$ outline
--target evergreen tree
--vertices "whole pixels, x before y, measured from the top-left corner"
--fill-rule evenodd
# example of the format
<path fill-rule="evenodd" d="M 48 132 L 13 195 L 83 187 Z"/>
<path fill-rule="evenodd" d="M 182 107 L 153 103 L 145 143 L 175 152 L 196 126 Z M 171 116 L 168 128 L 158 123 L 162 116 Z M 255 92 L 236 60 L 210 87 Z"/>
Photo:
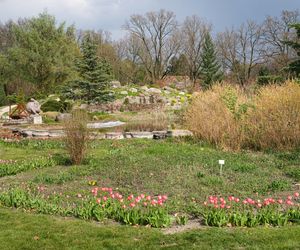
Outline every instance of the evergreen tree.
<path fill-rule="evenodd" d="M 296 29 L 297 36 L 297 40 L 295 41 L 286 41 L 285 43 L 296 51 L 297 55 L 297 57 L 294 61 L 289 64 L 288 69 L 290 71 L 294 73 L 295 73 L 296 77 L 300 77 L 300 23 L 295 24 L 291 25 L 291 29 L 292 28 Z"/>
<path fill-rule="evenodd" d="M 203 82 L 203 89 L 207 89 L 210 88 L 213 83 L 213 82 L 221 80 L 221 79 L 223 75 L 221 71 L 220 70 L 221 67 L 218 62 L 217 59 L 215 48 L 215 46 L 209 33 L 207 33 L 205 37 L 203 48 L 201 56 L 202 63 L 200 69 L 200 75 Z"/>
<path fill-rule="evenodd" d="M 112 99 L 112 95 L 109 91 L 109 84 L 112 79 L 112 70 L 111 66 L 107 63 L 105 59 L 100 59 L 97 55 L 97 44 L 88 33 L 83 39 L 81 46 L 82 57 L 77 61 L 76 66 L 80 79 L 77 79 L 71 82 L 71 88 L 67 87 L 64 91 L 65 97 L 73 99 L 82 99 L 88 102 L 103 102 L 108 101 Z"/>

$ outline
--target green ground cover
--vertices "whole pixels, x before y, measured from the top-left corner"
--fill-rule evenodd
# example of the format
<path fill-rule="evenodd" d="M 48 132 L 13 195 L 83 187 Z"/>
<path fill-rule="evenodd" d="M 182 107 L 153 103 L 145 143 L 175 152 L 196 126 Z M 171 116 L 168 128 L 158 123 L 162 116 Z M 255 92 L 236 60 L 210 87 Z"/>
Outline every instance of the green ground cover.
<path fill-rule="evenodd" d="M 269 196 L 276 197 L 297 191 L 297 184 L 300 179 L 300 156 L 299 151 L 287 152 L 226 152 L 218 150 L 202 143 L 196 143 L 190 140 L 172 140 L 163 141 L 145 140 L 96 141 L 92 143 L 88 159 L 80 166 L 71 166 L 62 141 L 24 141 L 17 143 L 0 142 L 0 159 L 7 160 L 15 160 L 25 168 L 20 168 L 17 173 L 4 170 L 4 164 L 0 165 L 1 174 L 0 183 L 1 193 L 11 188 L 30 187 L 45 187 L 45 195 L 60 194 L 61 203 L 70 202 L 78 200 L 78 194 L 84 197 L 90 193 L 92 188 L 90 181 L 96 181 L 98 187 L 111 187 L 125 195 L 143 193 L 153 195 L 164 194 L 168 195 L 167 209 L 171 214 L 184 213 L 192 217 L 194 212 L 193 207 L 194 201 L 200 204 L 210 195 L 233 195 L 241 197 Z M 14 210 L 0 209 L 0 216 L 7 219 L 1 221 L 1 231 L 4 232 L 0 241 L 5 246 L 10 243 L 12 249 L 20 249 L 20 245 L 24 244 L 24 249 L 29 249 L 31 243 L 34 248 L 40 248 L 42 243 L 48 249 L 63 248 L 67 246 L 74 248 L 93 248 L 97 247 L 113 249 L 153 248 L 195 249 L 220 248 L 270 248 L 294 249 L 300 246 L 296 236 L 299 232 L 299 226 L 290 226 L 279 228 L 258 227 L 253 229 L 229 228 L 219 229 L 204 227 L 200 229 L 178 234 L 165 236 L 159 229 L 140 227 L 131 227 L 109 223 L 104 228 L 101 223 L 80 221 L 75 219 L 23 213 Z M 47 159 L 50 154 L 54 163 L 36 168 L 37 156 Z M 225 159 L 223 175 L 219 175 L 218 159 Z M 12 241 L 11 236 L 19 239 Z M 37 234 L 38 240 L 32 238 Z M 16 225 L 8 228 L 8 224 Z M 16 234 L 11 235 L 12 229 Z M 37 228 L 41 230 L 39 235 Z"/>

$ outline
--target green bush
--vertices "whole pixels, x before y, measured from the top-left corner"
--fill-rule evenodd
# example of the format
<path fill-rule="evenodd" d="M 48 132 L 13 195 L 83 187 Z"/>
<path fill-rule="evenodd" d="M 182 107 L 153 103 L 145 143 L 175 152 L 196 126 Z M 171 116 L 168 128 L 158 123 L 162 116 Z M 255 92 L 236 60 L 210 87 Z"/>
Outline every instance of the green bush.
<path fill-rule="evenodd" d="M 258 76 L 257 79 L 257 84 L 261 86 L 263 86 L 274 83 L 282 83 L 284 82 L 284 78 L 282 76 L 272 75 L 268 75 L 264 76 Z"/>
<path fill-rule="evenodd" d="M 65 102 L 54 100 L 48 100 L 41 106 L 41 110 L 44 112 L 54 112 L 52 111 L 60 112 L 64 112 L 69 111 L 72 107 L 71 103 L 67 102 Z"/>

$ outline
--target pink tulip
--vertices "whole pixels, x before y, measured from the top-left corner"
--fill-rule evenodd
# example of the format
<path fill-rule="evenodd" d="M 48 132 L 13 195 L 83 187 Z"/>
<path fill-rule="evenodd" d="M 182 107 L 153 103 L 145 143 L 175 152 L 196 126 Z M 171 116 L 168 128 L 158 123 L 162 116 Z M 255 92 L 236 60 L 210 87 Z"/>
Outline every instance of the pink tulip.
<path fill-rule="evenodd" d="M 261 205 L 263 204 L 259 203 L 258 202 L 257 207 L 261 208 L 263 206 Z"/>
<path fill-rule="evenodd" d="M 218 208 L 219 206 L 218 205 L 214 205 L 214 208 Z"/>
<path fill-rule="evenodd" d="M 162 198 L 165 202 L 168 198 L 168 196 L 167 195 L 163 195 Z"/>
<path fill-rule="evenodd" d="M 226 205 L 222 204 L 220 206 L 222 209 L 226 207 L 224 206 Z"/>
<path fill-rule="evenodd" d="M 124 210 L 126 207 L 125 203 L 122 207 Z"/>
<path fill-rule="evenodd" d="M 105 196 L 103 198 L 104 201 L 107 201 L 108 198 Z"/>
<path fill-rule="evenodd" d="M 143 199 L 146 197 L 144 196 L 146 195 L 142 194 L 139 196 Z"/>
<path fill-rule="evenodd" d="M 131 208 L 135 207 L 135 203 L 133 201 L 131 204 L 130 202 L 130 207 L 133 207 Z"/>
<path fill-rule="evenodd" d="M 99 197 L 96 201 L 99 205 L 100 204 L 101 200 Z"/>
<path fill-rule="evenodd" d="M 282 199 L 278 199 L 278 201 L 276 201 L 280 204 L 284 203 L 283 202 L 283 200 Z"/>
<path fill-rule="evenodd" d="M 239 198 L 235 198 L 235 202 L 239 203 L 238 202 L 241 200 Z"/>
<path fill-rule="evenodd" d="M 287 198 L 288 200 L 292 200 L 292 196 L 289 195 Z"/>
<path fill-rule="evenodd" d="M 294 195 L 295 197 L 299 197 L 299 193 L 297 192 L 295 192 Z"/>
<path fill-rule="evenodd" d="M 148 204 L 149 203 L 145 202 L 142 204 L 146 207 Z"/>
<path fill-rule="evenodd" d="M 151 196 L 147 196 L 146 199 L 146 200 L 150 201 L 151 200 Z"/>
<path fill-rule="evenodd" d="M 230 209 L 232 207 L 228 205 L 228 206 L 225 207 L 228 209 Z"/>

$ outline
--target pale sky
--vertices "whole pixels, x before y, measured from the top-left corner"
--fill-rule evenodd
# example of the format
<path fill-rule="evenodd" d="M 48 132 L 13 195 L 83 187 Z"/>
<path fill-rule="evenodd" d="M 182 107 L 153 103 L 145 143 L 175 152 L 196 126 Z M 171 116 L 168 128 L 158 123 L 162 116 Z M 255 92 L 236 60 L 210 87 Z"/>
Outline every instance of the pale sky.
<path fill-rule="evenodd" d="M 124 23 L 133 14 L 143 14 L 149 11 L 155 11 L 163 8 L 172 11 L 176 14 L 178 21 L 183 21 L 185 17 L 195 14 L 212 23 L 216 32 L 224 30 L 226 27 L 237 26 L 248 19 L 260 21 L 264 19 L 266 15 L 279 16 L 282 10 L 293 10 L 300 9 L 300 0 L 0 0 L 0 22 L 3 23 L 10 19 L 16 20 L 20 17 L 31 17 L 37 15 L 45 10 L 50 14 L 55 16 L 59 22 L 65 21 L 69 24 L 75 24 L 77 28 L 83 29 L 106 30 L 112 33 L 114 39 L 120 38 L 123 34 L 121 27 Z"/>

